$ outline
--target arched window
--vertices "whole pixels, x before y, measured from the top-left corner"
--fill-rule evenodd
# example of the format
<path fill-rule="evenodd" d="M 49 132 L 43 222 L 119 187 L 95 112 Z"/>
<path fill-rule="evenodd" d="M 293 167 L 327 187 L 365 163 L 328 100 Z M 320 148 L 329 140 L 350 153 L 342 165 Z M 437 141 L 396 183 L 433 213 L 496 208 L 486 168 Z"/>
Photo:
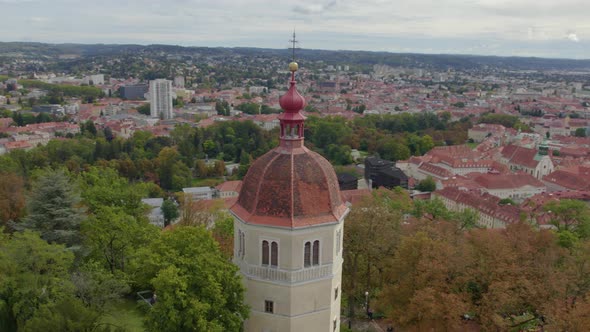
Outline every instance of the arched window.
<path fill-rule="evenodd" d="M 306 242 L 304 246 L 304 267 L 308 267 L 311 266 L 311 242 Z"/>
<path fill-rule="evenodd" d="M 262 265 L 269 265 L 269 242 L 265 240 L 262 243 Z"/>
<path fill-rule="evenodd" d="M 278 243 L 273 241 L 271 244 L 271 266 L 276 267 L 278 266 Z"/>
<path fill-rule="evenodd" d="M 313 244 L 313 261 L 312 263 L 315 267 L 315 265 L 319 265 L 319 260 L 320 244 L 319 240 L 315 240 Z"/>

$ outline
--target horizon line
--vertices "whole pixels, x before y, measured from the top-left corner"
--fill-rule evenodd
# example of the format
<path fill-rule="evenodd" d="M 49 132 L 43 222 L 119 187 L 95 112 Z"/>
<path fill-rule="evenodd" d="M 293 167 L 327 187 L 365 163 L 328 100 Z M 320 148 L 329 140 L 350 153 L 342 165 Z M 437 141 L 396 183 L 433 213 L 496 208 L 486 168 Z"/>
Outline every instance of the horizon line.
<path fill-rule="evenodd" d="M 300 48 L 299 51 L 318 51 L 341 52 L 356 52 L 377 53 L 400 54 L 435 56 L 442 56 L 446 55 L 453 56 L 490 57 L 505 58 L 539 59 L 577 61 L 590 61 L 590 58 L 577 58 L 559 57 L 510 55 L 481 54 L 463 53 L 435 53 L 413 52 L 399 52 L 380 50 L 363 50 L 341 49 Z M 154 46 L 170 46 L 186 48 L 209 48 L 242 49 L 246 48 L 253 49 L 279 50 L 289 51 L 290 47 L 282 48 L 263 47 L 251 46 L 205 46 L 157 43 L 141 43 L 137 42 L 131 43 L 104 42 L 96 43 L 70 42 L 57 42 L 29 41 L 0 41 L 0 44 L 7 44 L 11 43 L 26 44 L 61 45 L 83 45 L 90 46 L 94 45 L 115 46 L 141 46 L 145 47 Z"/>

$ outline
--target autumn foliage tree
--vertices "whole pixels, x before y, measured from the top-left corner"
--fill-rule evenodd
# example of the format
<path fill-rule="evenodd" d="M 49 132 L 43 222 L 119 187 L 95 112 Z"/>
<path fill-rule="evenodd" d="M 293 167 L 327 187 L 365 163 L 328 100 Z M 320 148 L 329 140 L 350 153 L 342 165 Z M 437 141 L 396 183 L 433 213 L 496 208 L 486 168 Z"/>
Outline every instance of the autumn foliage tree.
<path fill-rule="evenodd" d="M 464 317 L 470 317 L 485 330 L 524 330 L 541 326 L 554 327 L 581 326 L 588 308 L 588 289 L 585 285 L 588 279 L 580 262 L 588 257 L 587 249 L 576 249 L 577 258 L 558 244 L 556 234 L 550 230 L 535 230 L 530 225 L 522 223 L 511 225 L 504 230 L 473 229 L 465 232 L 457 232 L 456 223 L 441 221 L 421 220 L 404 228 L 400 244 L 393 256 L 385 258 L 388 268 L 386 278 L 378 298 L 379 308 L 398 325 L 413 330 L 427 330 L 431 329 L 454 330 L 465 329 Z M 566 322 L 562 315 L 574 311 L 581 316 L 570 314 Z"/>
<path fill-rule="evenodd" d="M 0 172 L 0 226 L 5 225 L 10 221 L 17 221 L 25 215 L 25 193 L 24 180 L 19 176 L 13 173 Z"/>
<path fill-rule="evenodd" d="M 372 195 L 353 207 L 346 220 L 344 238 L 343 291 L 348 301 L 349 316 L 354 316 L 355 309 L 364 298 L 365 291 L 370 291 L 373 296 L 373 290 L 379 289 L 387 277 L 385 272 L 389 263 L 384 258 L 394 254 L 399 238 L 399 229 L 404 211 L 409 209 L 411 203 L 408 197 L 400 190 L 395 191 L 377 190 Z"/>

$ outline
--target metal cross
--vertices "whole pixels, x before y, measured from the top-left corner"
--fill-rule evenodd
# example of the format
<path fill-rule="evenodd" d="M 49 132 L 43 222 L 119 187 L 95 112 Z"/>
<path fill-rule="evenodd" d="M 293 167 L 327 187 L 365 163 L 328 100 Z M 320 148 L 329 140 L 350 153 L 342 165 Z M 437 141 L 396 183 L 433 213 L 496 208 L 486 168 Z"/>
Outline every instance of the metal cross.
<path fill-rule="evenodd" d="M 300 42 L 297 40 L 296 39 L 296 34 L 294 29 L 292 39 L 288 41 L 291 43 L 292 43 L 292 61 L 295 62 L 295 52 L 296 46 L 294 46 Z"/>

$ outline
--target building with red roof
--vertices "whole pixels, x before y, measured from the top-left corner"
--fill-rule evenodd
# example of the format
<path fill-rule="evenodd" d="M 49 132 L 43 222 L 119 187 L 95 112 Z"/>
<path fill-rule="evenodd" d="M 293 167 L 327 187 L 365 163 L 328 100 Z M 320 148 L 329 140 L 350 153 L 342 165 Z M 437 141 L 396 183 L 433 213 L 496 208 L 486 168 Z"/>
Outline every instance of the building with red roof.
<path fill-rule="evenodd" d="M 499 161 L 508 166 L 513 171 L 522 171 L 540 179 L 554 170 L 554 165 L 547 153 L 543 154 L 542 151 L 538 151 L 534 149 L 524 147 L 511 144 L 503 147 Z"/>
<path fill-rule="evenodd" d="M 572 190 L 585 191 L 590 190 L 590 166 L 574 166 L 572 167 L 564 168 L 553 172 L 543 178 L 543 181 L 550 192 Z"/>
<path fill-rule="evenodd" d="M 510 205 L 499 205 L 500 198 L 486 193 L 481 193 L 477 191 L 466 191 L 451 187 L 441 189 L 432 193 L 432 198 L 441 200 L 450 211 L 462 211 L 466 209 L 471 209 L 478 212 L 478 221 L 479 226 L 487 228 L 504 228 L 508 225 L 520 221 L 520 211 L 518 207 Z"/>
<path fill-rule="evenodd" d="M 236 180 L 238 181 L 227 181 L 220 184 L 215 187 L 217 189 L 219 197 L 222 198 L 238 197 L 242 185 L 242 181 Z"/>
<path fill-rule="evenodd" d="M 547 187 L 541 181 L 526 173 L 520 172 L 512 174 L 501 174 L 493 172 L 495 173 L 491 173 L 479 174 L 475 173 L 468 175 L 476 184 L 480 186 L 481 190 L 497 197 L 502 198 L 509 198 L 515 201 L 519 202 L 534 195 L 547 191 Z"/>

